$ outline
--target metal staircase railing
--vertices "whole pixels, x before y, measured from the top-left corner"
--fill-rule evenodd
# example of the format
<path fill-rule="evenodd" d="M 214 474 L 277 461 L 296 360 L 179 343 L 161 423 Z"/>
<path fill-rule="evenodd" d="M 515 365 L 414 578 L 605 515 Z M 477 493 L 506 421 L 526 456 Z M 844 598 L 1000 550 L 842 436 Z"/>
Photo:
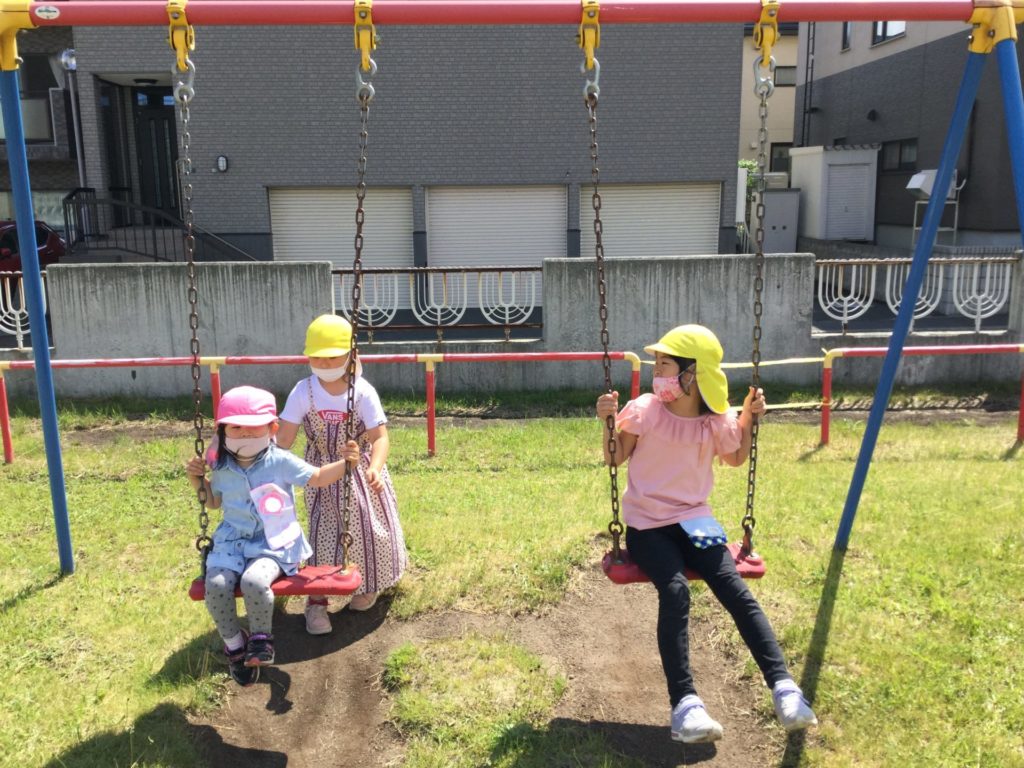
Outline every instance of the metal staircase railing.
<path fill-rule="evenodd" d="M 69 254 L 77 260 L 93 258 L 98 261 L 118 261 L 143 259 L 155 261 L 182 262 L 186 260 L 184 239 L 186 227 L 181 220 L 163 211 L 124 200 L 96 197 L 93 188 L 76 188 L 63 199 L 64 232 Z M 199 227 L 193 227 L 196 238 L 196 259 L 206 261 L 257 261 L 254 257 L 220 237 Z"/>

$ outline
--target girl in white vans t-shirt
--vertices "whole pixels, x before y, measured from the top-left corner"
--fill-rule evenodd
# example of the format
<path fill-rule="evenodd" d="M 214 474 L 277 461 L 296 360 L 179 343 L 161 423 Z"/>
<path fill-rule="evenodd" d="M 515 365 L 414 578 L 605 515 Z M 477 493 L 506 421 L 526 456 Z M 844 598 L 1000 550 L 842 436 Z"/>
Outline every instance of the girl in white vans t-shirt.
<path fill-rule="evenodd" d="M 320 315 L 308 328 L 304 354 L 309 358 L 313 375 L 296 383 L 281 414 L 277 442 L 282 448 L 291 448 L 301 424 L 306 431 L 305 461 L 318 467 L 340 459 L 345 442 L 347 420 L 354 417 L 353 440 L 359 447 L 360 459 L 352 474 L 353 486 L 349 495 L 350 560 L 361 569 L 363 581 L 349 604 L 353 610 L 367 610 L 375 604 L 379 592 L 397 583 L 407 566 L 407 555 L 393 486 L 385 463 L 390 448 L 384 412 L 376 390 L 362 376 L 362 365 L 357 362 L 354 390 L 354 415 L 348 414 L 348 355 L 351 350 L 351 325 L 336 315 Z M 340 534 L 344 493 L 343 480 L 324 488 L 308 488 L 305 494 L 313 556 L 309 562 L 314 565 L 340 565 L 341 549 Z M 309 597 L 306 608 L 306 624 L 309 634 L 326 634 L 332 630 L 325 598 Z"/>

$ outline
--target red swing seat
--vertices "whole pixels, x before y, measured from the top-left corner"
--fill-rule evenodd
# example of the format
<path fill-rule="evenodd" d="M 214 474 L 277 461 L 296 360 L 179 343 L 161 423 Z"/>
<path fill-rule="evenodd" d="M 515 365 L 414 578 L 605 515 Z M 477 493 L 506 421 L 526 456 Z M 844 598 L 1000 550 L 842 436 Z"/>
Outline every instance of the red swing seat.
<path fill-rule="evenodd" d="M 352 594 L 362 585 L 361 572 L 357 566 L 352 565 L 344 569 L 338 566 L 305 566 L 292 576 L 282 576 L 271 585 L 275 595 L 280 596 L 309 595 L 317 596 L 344 595 Z M 205 596 L 205 582 L 203 578 L 196 578 L 191 584 L 188 594 L 193 601 L 202 601 Z M 241 597 L 240 587 L 235 589 L 235 597 Z"/>
<path fill-rule="evenodd" d="M 628 551 L 624 548 L 620 548 L 620 560 L 616 562 L 611 551 L 607 552 L 602 559 L 602 568 L 607 577 L 613 582 L 617 584 L 641 583 L 650 581 L 646 574 L 630 558 Z M 758 579 L 764 576 L 766 572 L 766 567 L 762 558 L 755 553 L 743 555 L 740 543 L 734 542 L 726 545 L 733 558 L 740 576 L 745 579 Z M 700 581 L 701 576 L 687 567 L 685 574 L 690 581 Z"/>

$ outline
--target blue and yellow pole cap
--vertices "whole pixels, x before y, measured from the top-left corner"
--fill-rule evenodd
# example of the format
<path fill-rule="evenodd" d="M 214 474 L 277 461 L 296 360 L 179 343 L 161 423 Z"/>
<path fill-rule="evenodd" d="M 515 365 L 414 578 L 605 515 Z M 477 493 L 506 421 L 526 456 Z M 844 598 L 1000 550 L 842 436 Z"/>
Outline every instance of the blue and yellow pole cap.
<path fill-rule="evenodd" d="M 13 71 L 19 69 L 19 62 L 16 39 L 17 32 L 24 29 L 34 29 L 30 14 L 31 0 L 0 0 L 0 71 Z"/>

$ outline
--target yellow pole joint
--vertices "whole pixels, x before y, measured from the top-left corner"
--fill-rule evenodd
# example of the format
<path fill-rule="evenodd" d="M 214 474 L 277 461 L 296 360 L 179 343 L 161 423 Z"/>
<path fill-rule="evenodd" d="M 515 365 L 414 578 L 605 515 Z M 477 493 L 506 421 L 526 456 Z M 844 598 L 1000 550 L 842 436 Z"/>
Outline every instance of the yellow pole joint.
<path fill-rule="evenodd" d="M 779 0 L 762 0 L 762 9 L 760 19 L 753 29 L 753 39 L 754 45 L 761 53 L 761 59 L 760 66 L 767 69 L 770 65 L 773 47 L 779 39 L 778 16 L 780 8 Z"/>
<path fill-rule="evenodd" d="M 0 0 L 0 70 L 7 71 L 18 70 L 20 62 L 17 49 L 16 36 L 21 29 L 34 29 L 29 12 L 31 0 Z"/>
<path fill-rule="evenodd" d="M 205 365 L 210 367 L 210 374 L 218 372 L 220 366 L 223 366 L 227 364 L 226 357 L 200 357 L 200 364 Z"/>
<path fill-rule="evenodd" d="M 371 71 L 371 52 L 376 49 L 378 40 L 372 18 L 372 0 L 355 0 L 354 12 L 355 22 L 354 32 L 355 48 L 361 53 L 361 69 L 365 72 Z"/>
<path fill-rule="evenodd" d="M 595 50 L 600 46 L 600 36 L 599 17 L 600 7 L 599 0 L 582 0 L 582 17 L 577 38 L 578 46 L 585 51 L 585 67 L 587 71 L 594 69 L 594 58 Z"/>
<path fill-rule="evenodd" d="M 188 0 L 168 0 L 167 7 L 169 22 L 168 43 L 176 53 L 176 64 L 179 72 L 185 72 L 189 69 L 188 65 L 189 53 L 195 49 L 195 40 L 194 29 L 188 22 L 185 10 Z"/>
<path fill-rule="evenodd" d="M 998 43 L 1009 39 L 1014 41 L 1018 39 L 1016 25 L 1024 22 L 1024 3 L 1019 0 L 975 0 L 975 9 L 970 19 L 973 29 L 970 39 L 969 49 L 972 53 L 987 54 L 992 52 Z"/>
<path fill-rule="evenodd" d="M 844 350 L 840 348 L 841 349 L 827 350 L 823 350 L 825 353 L 823 364 L 823 369 L 831 369 L 833 366 L 833 359 L 844 356 Z"/>
<path fill-rule="evenodd" d="M 417 354 L 417 361 L 425 364 L 425 371 L 434 371 L 436 363 L 444 362 L 444 354 L 426 353 Z"/>
<path fill-rule="evenodd" d="M 633 372 L 641 370 L 641 360 L 638 355 L 629 351 L 623 353 L 624 360 L 630 361 Z"/>

